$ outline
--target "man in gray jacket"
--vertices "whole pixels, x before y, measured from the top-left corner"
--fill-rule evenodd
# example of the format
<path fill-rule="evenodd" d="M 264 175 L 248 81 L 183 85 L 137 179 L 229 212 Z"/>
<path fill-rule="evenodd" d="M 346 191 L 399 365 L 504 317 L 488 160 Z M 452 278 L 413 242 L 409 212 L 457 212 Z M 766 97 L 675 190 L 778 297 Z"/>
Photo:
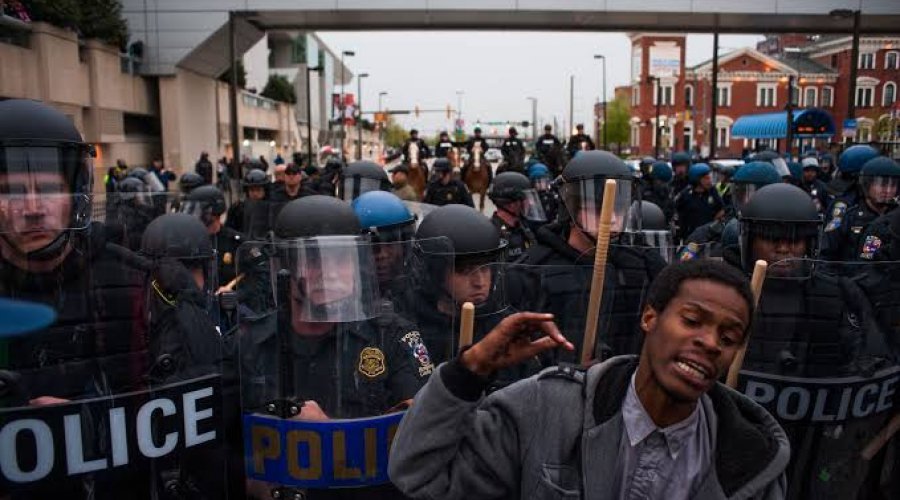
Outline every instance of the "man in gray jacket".
<path fill-rule="evenodd" d="M 698 260 L 670 265 L 653 281 L 640 322 L 645 338 L 640 357 L 619 356 L 581 371 L 571 367 L 553 368 L 485 397 L 482 392 L 495 372 L 555 347 L 573 348 L 552 322 L 552 314 L 522 313 L 508 317 L 479 342 L 440 368 L 416 397 L 395 438 L 390 457 L 390 475 L 395 485 L 409 497 L 446 500 L 511 498 L 532 499 L 720 499 L 731 498 L 778 499 L 784 497 L 784 472 L 790 453 L 787 436 L 772 417 L 752 400 L 718 383 L 746 338 L 754 304 L 746 278 L 723 263 Z"/>

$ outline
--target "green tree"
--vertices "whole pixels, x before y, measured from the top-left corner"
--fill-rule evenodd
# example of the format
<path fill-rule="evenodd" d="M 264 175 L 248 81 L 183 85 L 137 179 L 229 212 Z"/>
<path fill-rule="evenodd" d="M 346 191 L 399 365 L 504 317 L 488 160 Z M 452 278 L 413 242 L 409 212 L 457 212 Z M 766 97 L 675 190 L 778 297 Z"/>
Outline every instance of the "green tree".
<path fill-rule="evenodd" d="M 607 115 L 604 127 L 608 127 L 607 134 L 607 138 L 609 145 L 616 144 L 619 152 L 623 144 L 629 143 L 630 133 L 630 104 L 621 97 L 607 103 Z M 603 131 L 601 128 L 601 140 L 603 136 Z"/>
<path fill-rule="evenodd" d="M 401 147 L 405 142 L 408 137 L 408 131 L 395 121 L 392 116 L 388 116 L 388 119 L 385 131 L 385 143 L 391 147 Z"/>
<path fill-rule="evenodd" d="M 33 21 L 45 22 L 62 28 L 77 29 L 80 16 L 79 0 L 22 0 L 22 4 L 26 9 Z"/>
<path fill-rule="evenodd" d="M 273 74 L 269 78 L 263 90 L 260 95 L 278 101 L 293 104 L 297 103 L 297 99 L 294 86 L 288 80 L 285 76 Z"/>
<path fill-rule="evenodd" d="M 122 16 L 122 6 L 120 0 L 80 0 L 80 9 L 79 30 L 85 38 L 95 38 L 116 46 L 124 51 L 127 47 L 129 36 L 127 21 Z"/>
<path fill-rule="evenodd" d="M 239 59 L 236 64 L 237 70 L 237 83 L 238 87 L 242 89 L 246 87 L 246 80 L 247 74 L 246 70 L 243 65 L 242 60 Z M 219 77 L 219 80 L 227 83 L 231 83 L 231 67 Z"/>

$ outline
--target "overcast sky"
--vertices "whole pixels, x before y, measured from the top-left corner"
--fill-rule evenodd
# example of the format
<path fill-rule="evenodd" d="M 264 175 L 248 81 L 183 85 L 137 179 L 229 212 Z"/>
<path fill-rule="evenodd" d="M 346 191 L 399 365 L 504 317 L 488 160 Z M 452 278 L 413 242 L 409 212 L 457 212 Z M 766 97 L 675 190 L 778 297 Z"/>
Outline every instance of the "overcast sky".
<path fill-rule="evenodd" d="M 378 108 L 378 92 L 389 92 L 382 100 L 387 109 L 445 109 L 449 103 L 455 110 L 457 103 L 457 91 L 462 91 L 462 116 L 470 133 L 474 121 L 531 120 L 531 103 L 526 97 L 538 98 L 538 119 L 540 123 L 568 120 L 570 75 L 575 75 L 574 98 L 574 119 L 592 130 L 592 105 L 600 97 L 602 81 L 601 61 L 592 59 L 595 53 L 607 56 L 607 95 L 611 98 L 615 87 L 628 84 L 630 76 L 630 41 L 624 33 L 572 33 L 466 32 L 406 32 L 391 33 L 379 32 L 318 32 L 319 36 L 337 53 L 343 50 L 354 50 L 357 56 L 347 59 L 348 67 L 358 73 L 367 72 L 370 76 L 363 80 L 363 108 L 367 111 Z M 452 122 L 442 113 L 399 117 L 404 126 L 417 128 L 429 136 L 442 129 L 452 129 Z M 689 35 L 687 39 L 687 64 L 691 65 L 712 57 L 712 35 Z M 720 48 L 754 46 L 763 37 L 751 35 L 721 35 Z M 356 93 L 355 80 L 346 91 Z"/>

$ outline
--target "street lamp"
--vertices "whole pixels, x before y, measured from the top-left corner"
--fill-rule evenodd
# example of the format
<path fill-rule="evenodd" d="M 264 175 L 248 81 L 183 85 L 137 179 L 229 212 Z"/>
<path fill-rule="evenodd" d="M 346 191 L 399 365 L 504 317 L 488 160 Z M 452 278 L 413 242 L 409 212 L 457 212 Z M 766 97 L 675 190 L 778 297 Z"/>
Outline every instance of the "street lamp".
<path fill-rule="evenodd" d="M 340 100 L 338 108 L 340 112 L 340 116 L 341 144 L 340 142 L 341 157 L 345 159 L 345 153 L 344 149 L 346 134 L 344 115 L 345 85 L 345 74 L 346 68 L 344 62 L 345 56 L 350 57 L 355 56 L 355 52 L 346 50 L 341 52 L 341 91 Z"/>
<path fill-rule="evenodd" d="M 786 133 L 786 141 L 785 150 L 788 157 L 788 161 L 792 161 L 793 123 L 793 110 L 795 105 L 794 92 L 794 75 L 788 75 L 788 97 L 786 107 L 787 126 Z M 786 47 L 782 50 L 786 53 L 796 53 L 797 71 L 796 83 L 797 93 L 797 100 L 796 105 L 800 106 L 800 98 L 802 91 L 800 84 L 800 55 L 802 51 L 800 47 Z"/>
<path fill-rule="evenodd" d="M 852 32 L 852 39 L 850 65 L 847 106 L 847 119 L 851 120 L 855 119 L 855 107 L 857 71 L 859 63 L 859 47 L 861 10 L 840 9 L 836 9 L 829 12 L 829 16 L 833 19 L 853 19 Z"/>
<path fill-rule="evenodd" d="M 537 97 L 527 97 L 526 99 L 532 101 L 532 140 L 535 141 L 537 140 L 537 133 L 538 129 L 537 118 Z"/>
<path fill-rule="evenodd" d="M 379 137 L 379 151 L 383 159 L 384 153 L 384 123 L 378 123 Z M 378 107 L 379 113 L 383 111 L 382 102 L 382 98 L 389 93 L 385 91 L 381 91 L 378 95 L 379 101 Z"/>
<path fill-rule="evenodd" d="M 312 146 L 312 129 L 311 106 L 311 87 L 312 83 L 311 78 L 311 73 L 315 72 L 321 74 L 322 68 L 318 66 L 311 68 L 307 66 L 306 96 L 307 104 L 307 134 L 308 160 L 310 165 L 313 165 L 313 161 L 315 157 Z"/>
<path fill-rule="evenodd" d="M 366 78 L 370 75 L 367 73 L 362 73 L 357 75 L 358 89 L 358 100 L 357 104 L 358 114 L 358 119 L 356 125 L 358 134 L 357 155 L 357 160 L 362 160 L 362 149 L 363 145 L 362 136 L 362 93 L 361 86 L 363 78 Z"/>
<path fill-rule="evenodd" d="M 608 149 L 607 120 L 608 122 L 607 111 L 606 82 L 606 77 L 607 73 L 606 68 L 606 59 L 604 55 L 598 55 L 594 55 L 594 59 L 601 59 L 602 61 L 603 72 L 602 87 L 602 98 L 603 120 L 603 148 L 604 150 Z"/>

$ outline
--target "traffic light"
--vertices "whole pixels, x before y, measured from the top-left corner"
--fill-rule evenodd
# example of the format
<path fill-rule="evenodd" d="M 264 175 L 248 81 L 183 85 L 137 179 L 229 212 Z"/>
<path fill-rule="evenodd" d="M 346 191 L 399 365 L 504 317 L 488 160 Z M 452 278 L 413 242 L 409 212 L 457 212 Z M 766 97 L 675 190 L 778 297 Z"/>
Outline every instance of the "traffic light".
<path fill-rule="evenodd" d="M 529 127 L 530 123 L 529 121 L 523 121 L 519 124 L 524 128 L 525 128 Z"/>
<path fill-rule="evenodd" d="M 416 105 L 414 110 L 415 114 L 415 117 L 418 118 L 420 114 L 420 109 L 418 105 Z"/>

